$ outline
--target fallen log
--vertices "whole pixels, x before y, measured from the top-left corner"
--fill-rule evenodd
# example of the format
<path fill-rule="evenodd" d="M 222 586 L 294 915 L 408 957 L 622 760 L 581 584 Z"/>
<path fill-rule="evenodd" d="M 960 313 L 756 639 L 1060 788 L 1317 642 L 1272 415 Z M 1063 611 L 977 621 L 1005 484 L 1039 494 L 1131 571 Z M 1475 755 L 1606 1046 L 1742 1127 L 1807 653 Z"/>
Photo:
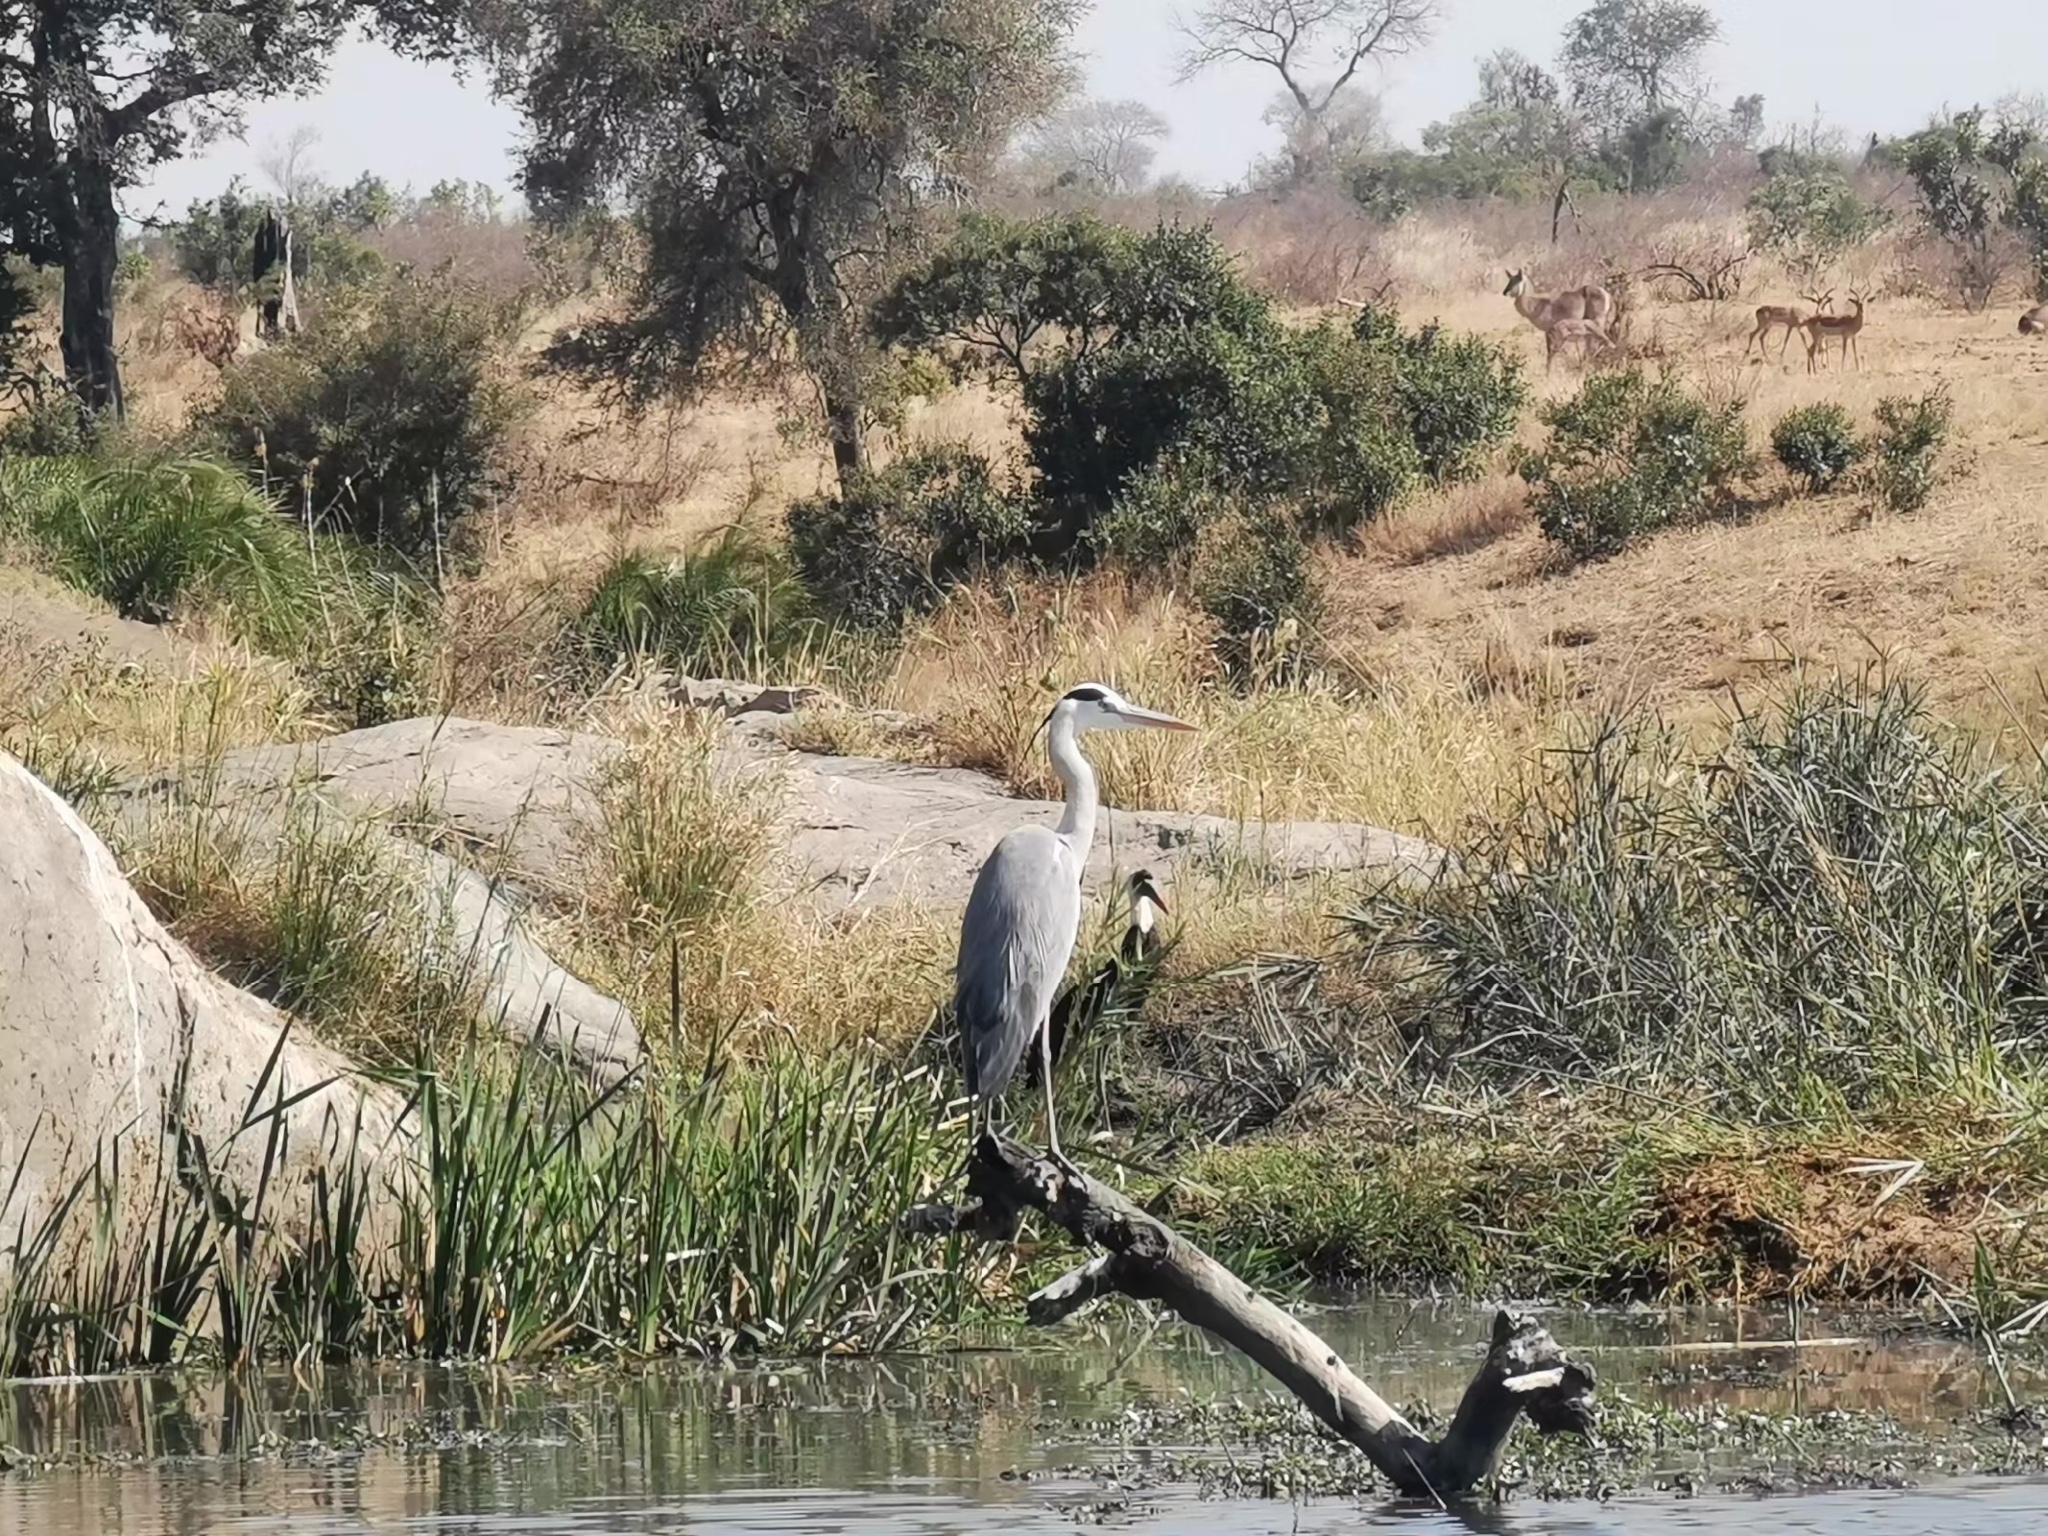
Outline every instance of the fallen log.
<path fill-rule="evenodd" d="M 1525 1412 L 1541 1433 L 1584 1433 L 1590 1428 L 1596 1377 L 1588 1365 L 1571 1359 L 1547 1331 L 1528 1318 L 1497 1313 L 1487 1354 L 1441 1439 L 1426 1438 L 1369 1387 L 1313 1331 L 1118 1192 L 1004 1137 L 984 1133 L 975 1143 L 968 1164 L 965 1198 L 957 1205 L 924 1205 L 905 1213 L 905 1227 L 924 1234 L 967 1233 L 995 1243 L 1013 1243 L 1028 1212 L 1038 1211 L 1085 1246 L 1102 1251 L 1027 1299 L 1026 1319 L 1037 1327 L 1059 1322 L 1096 1299 L 1115 1293 L 1162 1304 L 1259 1364 L 1335 1434 L 1359 1449 L 1402 1494 L 1445 1500 L 1472 1492 L 1494 1476 L 1517 1418 Z"/>

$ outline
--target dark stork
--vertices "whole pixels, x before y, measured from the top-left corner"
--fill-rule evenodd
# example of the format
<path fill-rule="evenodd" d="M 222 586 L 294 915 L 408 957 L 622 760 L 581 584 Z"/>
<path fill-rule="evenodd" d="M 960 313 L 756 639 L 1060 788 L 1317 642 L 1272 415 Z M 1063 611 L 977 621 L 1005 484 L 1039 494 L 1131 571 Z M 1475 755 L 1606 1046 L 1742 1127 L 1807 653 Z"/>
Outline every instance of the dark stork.
<path fill-rule="evenodd" d="M 268 208 L 254 236 L 252 280 L 259 297 L 260 309 L 259 333 L 272 338 L 279 336 L 281 327 L 296 330 L 298 322 L 293 276 L 292 233 L 288 221 L 274 208 Z"/>

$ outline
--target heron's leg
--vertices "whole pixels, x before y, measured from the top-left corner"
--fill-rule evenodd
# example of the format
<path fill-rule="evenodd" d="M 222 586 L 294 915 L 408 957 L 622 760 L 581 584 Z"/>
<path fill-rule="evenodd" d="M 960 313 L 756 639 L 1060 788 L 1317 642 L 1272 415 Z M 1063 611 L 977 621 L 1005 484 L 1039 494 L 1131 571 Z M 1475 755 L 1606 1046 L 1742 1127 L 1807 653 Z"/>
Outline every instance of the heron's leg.
<path fill-rule="evenodd" d="M 1056 1129 L 1050 1034 L 1050 1029 L 1042 1029 L 1039 1034 L 1047 1119 L 1047 1134 L 1053 1161 L 1068 1173 L 1078 1175 L 1081 1171 L 1061 1152 Z"/>

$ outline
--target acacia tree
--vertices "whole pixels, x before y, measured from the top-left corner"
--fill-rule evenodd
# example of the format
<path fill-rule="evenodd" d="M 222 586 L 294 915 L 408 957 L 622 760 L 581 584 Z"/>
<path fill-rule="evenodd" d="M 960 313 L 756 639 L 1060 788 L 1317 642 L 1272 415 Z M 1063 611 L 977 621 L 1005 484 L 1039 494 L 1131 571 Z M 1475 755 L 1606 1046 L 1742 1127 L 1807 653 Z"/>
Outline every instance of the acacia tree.
<path fill-rule="evenodd" d="M 1428 42 L 1441 12 L 1440 0 L 1210 0 L 1178 23 L 1188 42 L 1180 62 L 1183 82 L 1218 66 L 1248 63 L 1275 70 L 1301 118 L 1319 139 L 1323 166 L 1334 163 L 1340 154 L 1341 104 L 1349 100 L 1348 89 L 1368 60 L 1400 56 Z"/>
<path fill-rule="evenodd" d="M 639 268 L 624 311 L 558 338 L 549 355 L 560 366 L 640 400 L 696 391 L 726 365 L 763 370 L 793 354 L 816 383 L 841 480 L 862 470 L 863 298 L 888 272 L 928 202 L 954 197 L 1001 152 L 1019 124 L 1041 115 L 1066 87 L 1064 48 L 1078 0 L 499 0 L 482 33 L 504 92 L 522 108 L 529 131 L 521 179 L 538 218 L 562 224 L 595 209 L 626 209 L 639 228 Z"/>
<path fill-rule="evenodd" d="M 0 0 L 0 253 L 64 272 L 61 346 L 68 385 L 87 410 L 118 415 L 124 402 L 114 340 L 115 273 L 119 255 L 119 194 L 155 166 L 178 156 L 193 135 L 234 129 L 240 108 L 252 99 L 306 89 L 317 82 L 329 51 L 366 0 Z M 423 43 L 446 32 L 437 0 L 398 0 L 377 8 Z"/>

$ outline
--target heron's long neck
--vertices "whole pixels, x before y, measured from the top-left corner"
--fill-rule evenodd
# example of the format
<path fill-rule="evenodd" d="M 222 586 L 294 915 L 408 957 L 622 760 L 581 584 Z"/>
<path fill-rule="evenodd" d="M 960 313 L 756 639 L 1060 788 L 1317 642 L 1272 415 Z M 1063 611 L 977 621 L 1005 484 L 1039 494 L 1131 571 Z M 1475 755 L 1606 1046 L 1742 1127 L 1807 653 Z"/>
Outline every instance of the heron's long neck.
<path fill-rule="evenodd" d="M 1091 847 L 1099 801 L 1096 775 L 1081 751 L 1071 717 L 1062 714 L 1053 721 L 1049 735 L 1049 752 L 1053 768 L 1065 789 L 1065 809 L 1057 830 L 1084 858 Z"/>

